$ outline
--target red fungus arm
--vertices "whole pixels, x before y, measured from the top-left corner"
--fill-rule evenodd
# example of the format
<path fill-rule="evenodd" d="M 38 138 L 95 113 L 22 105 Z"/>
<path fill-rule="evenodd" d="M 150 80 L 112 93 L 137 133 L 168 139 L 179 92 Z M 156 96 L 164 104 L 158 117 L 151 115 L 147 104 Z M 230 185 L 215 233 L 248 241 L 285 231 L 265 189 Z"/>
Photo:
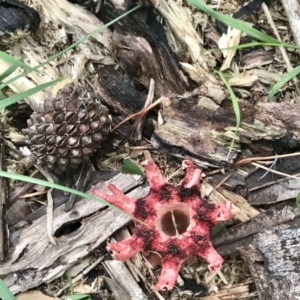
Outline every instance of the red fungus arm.
<path fill-rule="evenodd" d="M 115 243 L 108 243 L 107 246 L 107 250 L 111 252 L 112 252 L 112 256 L 116 259 L 121 261 L 125 261 L 144 249 L 144 243 L 142 239 L 138 238 L 134 235 L 133 236 L 122 241 Z"/>
<path fill-rule="evenodd" d="M 186 174 L 182 182 L 183 185 L 187 188 L 198 187 L 200 183 L 201 179 L 201 175 L 202 171 L 199 169 L 195 169 L 193 164 L 191 161 L 185 160 L 184 160 L 182 164 L 182 168 L 186 170 Z"/>
<path fill-rule="evenodd" d="M 97 190 L 93 185 L 91 189 L 91 190 L 93 194 L 94 194 L 98 197 L 116 206 L 122 210 L 130 214 L 133 214 L 135 210 L 136 206 L 135 201 L 132 199 L 123 194 L 123 192 L 119 190 L 116 186 L 110 183 L 108 185 L 107 183 L 107 188 L 111 191 L 113 195 L 109 195 L 99 190 Z"/>
<path fill-rule="evenodd" d="M 142 163 L 143 167 L 144 166 L 147 176 L 149 183 L 151 189 L 157 189 L 167 183 L 167 181 L 156 164 L 151 160 L 147 160 Z"/>
<path fill-rule="evenodd" d="M 228 201 L 225 202 L 216 204 L 214 210 L 211 211 L 210 216 L 211 219 L 215 224 L 221 221 L 226 221 L 232 218 L 236 213 L 235 209 L 233 207 L 232 203 Z"/>
<path fill-rule="evenodd" d="M 152 287 L 153 290 L 158 291 L 164 291 L 173 289 L 176 283 L 179 271 L 181 267 L 182 261 L 179 259 L 175 257 L 166 257 L 163 262 L 162 265 L 162 269 L 161 274 L 158 281 L 156 285 Z"/>
<path fill-rule="evenodd" d="M 208 241 L 206 246 L 208 247 L 208 250 L 201 254 L 203 255 L 201 255 L 209 264 L 209 266 L 208 267 L 210 271 L 215 272 L 219 271 L 221 268 L 222 264 L 224 260 L 220 255 L 214 248 L 210 241 Z"/>

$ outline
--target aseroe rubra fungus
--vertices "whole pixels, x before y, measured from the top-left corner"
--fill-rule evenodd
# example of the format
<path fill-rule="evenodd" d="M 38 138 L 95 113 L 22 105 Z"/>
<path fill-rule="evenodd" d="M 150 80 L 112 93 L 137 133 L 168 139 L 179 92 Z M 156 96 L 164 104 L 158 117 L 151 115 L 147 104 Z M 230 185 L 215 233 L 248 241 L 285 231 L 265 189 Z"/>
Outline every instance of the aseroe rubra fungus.
<path fill-rule="evenodd" d="M 234 216 L 235 212 L 230 201 L 216 204 L 200 198 L 199 187 L 201 176 L 201 169 L 195 169 L 192 162 L 185 160 L 182 165 L 186 170 L 186 174 L 180 185 L 176 186 L 171 185 L 164 177 L 155 163 L 147 159 L 143 164 L 147 174 L 150 186 L 150 192 L 148 196 L 134 200 L 125 195 L 112 184 L 106 185 L 113 195 L 108 195 L 92 187 L 93 193 L 132 215 L 144 223 L 137 223 L 133 235 L 129 238 L 116 243 L 108 243 L 107 248 L 116 259 L 123 261 L 131 257 L 140 251 L 151 251 L 159 254 L 162 259 L 162 271 L 158 282 L 152 289 L 157 290 L 169 290 L 174 288 L 181 265 L 186 258 L 194 256 L 200 256 L 208 262 L 210 271 L 218 271 L 222 265 L 223 259 L 216 251 L 210 242 L 209 231 L 216 223 L 229 219 Z"/>

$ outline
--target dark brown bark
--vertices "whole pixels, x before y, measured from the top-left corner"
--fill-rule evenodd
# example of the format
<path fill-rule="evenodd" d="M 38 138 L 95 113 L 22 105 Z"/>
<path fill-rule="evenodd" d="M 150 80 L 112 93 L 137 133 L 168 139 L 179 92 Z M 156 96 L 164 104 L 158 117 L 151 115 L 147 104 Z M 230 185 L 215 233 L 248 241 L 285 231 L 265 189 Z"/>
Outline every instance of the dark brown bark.
<path fill-rule="evenodd" d="M 124 116 L 127 116 L 140 110 L 144 107 L 145 99 L 141 93 L 137 91 L 130 80 L 129 76 L 123 75 L 112 66 L 104 66 L 97 69 L 98 78 L 96 78 L 95 84 L 97 88 L 97 91 L 100 96 L 102 100 L 112 111 L 116 111 Z"/>
<path fill-rule="evenodd" d="M 8 230 L 5 217 L 6 217 L 6 208 L 8 201 L 8 182 L 6 178 L 2 177 L 0 177 L 0 261 L 7 259 L 9 246 L 8 235 Z M 0 169 L 1 171 L 5 171 L 5 147 L 4 140 L 2 134 L 2 123 L 0 123 Z"/>
<path fill-rule="evenodd" d="M 151 8 L 144 7 L 124 18 L 114 25 L 113 40 L 114 55 L 122 68 L 127 74 L 134 78 L 148 89 L 152 77 L 155 81 L 155 97 L 160 97 L 170 93 L 174 93 L 183 94 L 188 88 L 185 78 L 179 67 L 179 61 L 168 44 L 162 25 L 157 22 Z M 105 1 L 98 15 L 101 20 L 105 22 L 109 22 L 135 5 L 132 1 L 117 2 L 111 1 Z"/>
<path fill-rule="evenodd" d="M 258 103 L 254 104 L 246 101 L 239 101 L 241 116 L 241 123 L 233 149 L 229 155 L 229 147 L 235 132 L 236 122 L 231 102 L 226 96 L 226 92 L 222 86 L 213 85 L 206 81 L 199 89 L 181 96 L 171 96 L 162 102 L 164 123 L 153 134 L 152 143 L 155 148 L 161 151 L 166 151 L 185 159 L 189 157 L 203 167 L 217 167 L 229 165 L 234 162 L 243 147 L 248 147 L 256 153 L 287 150 L 300 146 L 300 127 L 299 118 L 300 104 L 280 103 Z"/>

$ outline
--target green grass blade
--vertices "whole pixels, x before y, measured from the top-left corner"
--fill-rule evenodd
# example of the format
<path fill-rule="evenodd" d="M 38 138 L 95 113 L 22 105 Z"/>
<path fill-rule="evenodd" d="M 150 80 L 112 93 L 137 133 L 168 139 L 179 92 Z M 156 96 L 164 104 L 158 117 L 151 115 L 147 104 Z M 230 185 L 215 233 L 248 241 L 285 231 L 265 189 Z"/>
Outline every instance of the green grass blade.
<path fill-rule="evenodd" d="M 15 103 L 26 98 L 51 86 L 64 79 L 65 79 L 65 77 L 61 77 L 57 79 L 35 87 L 22 92 L 17 94 L 15 94 L 0 101 L 0 109 L 6 108 L 6 107 Z"/>
<path fill-rule="evenodd" d="M 234 136 L 230 145 L 228 156 L 229 156 L 233 148 L 234 144 L 237 134 L 238 130 L 240 126 L 241 119 L 240 110 L 239 106 L 238 101 L 230 85 L 229 85 L 222 72 L 216 71 L 226 86 L 227 89 L 230 95 L 236 119 L 236 128 Z"/>
<path fill-rule="evenodd" d="M 299 209 L 300 209 L 300 192 L 299 192 L 296 198 L 296 204 Z"/>
<path fill-rule="evenodd" d="M 282 45 L 282 43 L 276 39 L 265 34 L 253 28 L 244 22 L 237 19 L 235 19 L 227 15 L 225 15 L 214 10 L 210 7 L 202 0 L 189 0 L 187 1 L 209 15 L 220 21 L 228 26 L 235 28 L 244 32 L 258 40 L 268 43 L 274 43 L 277 45 Z"/>
<path fill-rule="evenodd" d="M 89 194 L 67 187 L 57 184 L 43 180 L 26 176 L 18 174 L 6 172 L 0 170 L 0 176 L 11 179 L 16 180 L 27 182 L 43 186 L 60 190 L 65 192 L 74 194 L 84 198 L 91 199 L 89 200 L 95 201 L 118 210 L 128 215 L 135 220 L 141 223 L 141 221 L 140 221 L 130 214 L 124 211 L 100 198 L 93 195 Z"/>
<path fill-rule="evenodd" d="M 16 300 L 16 299 L 9 289 L 8 288 L 0 278 L 0 299 L 3 300 Z"/>
<path fill-rule="evenodd" d="M 18 67 L 17 65 L 13 65 L 11 66 L 5 71 L 0 75 L 0 82 L 4 80 L 4 79 L 12 74 Z M 24 54 L 20 59 L 20 61 L 22 61 L 23 63 L 25 56 Z"/>
<path fill-rule="evenodd" d="M 67 270 L 66 273 L 68 282 L 70 286 L 70 294 L 73 295 L 74 294 L 73 289 L 73 287 L 71 275 L 69 270 Z"/>
<path fill-rule="evenodd" d="M 87 294 L 74 294 L 70 296 L 69 295 L 66 299 L 65 297 L 65 300 L 92 300 L 91 296 Z"/>
<path fill-rule="evenodd" d="M 297 76 L 300 72 L 300 65 L 298 66 L 289 72 L 284 75 L 271 89 L 269 92 L 268 97 L 268 101 L 271 101 L 276 93 L 277 93 L 282 86 L 293 78 Z"/>
<path fill-rule="evenodd" d="M 130 10 L 111 21 L 106 24 L 101 26 L 85 36 L 74 43 L 60 52 L 52 56 L 46 60 L 44 62 L 33 68 L 29 71 L 25 71 L 17 76 L 7 81 L 1 85 L 0 86 L 0 90 L 7 86 L 16 80 L 30 73 L 32 70 L 35 71 L 57 58 L 59 57 L 68 51 L 72 49 L 81 43 L 85 41 L 93 36 L 98 33 L 102 31 L 118 21 L 131 13 L 141 7 L 138 5 Z"/>
<path fill-rule="evenodd" d="M 43 180 L 26 176 L 18 174 L 6 172 L 0 170 L 0 176 L 16 180 L 23 181 L 35 184 L 44 186 L 46 187 L 58 189 L 68 193 L 72 193 L 77 195 L 100 203 L 106 205 L 113 207 L 114 206 L 97 197 L 83 192 L 72 189 L 71 188 L 60 185 Z"/>
<path fill-rule="evenodd" d="M 123 160 L 122 171 L 126 173 L 139 175 L 145 178 L 146 176 L 144 171 L 142 167 L 129 157 L 128 157 Z"/>
<path fill-rule="evenodd" d="M 12 64 L 13 66 L 20 67 L 31 71 L 35 70 L 33 68 L 24 63 L 23 62 L 20 58 L 20 60 L 16 59 L 12 56 L 2 51 L 0 51 L 0 59 Z"/>

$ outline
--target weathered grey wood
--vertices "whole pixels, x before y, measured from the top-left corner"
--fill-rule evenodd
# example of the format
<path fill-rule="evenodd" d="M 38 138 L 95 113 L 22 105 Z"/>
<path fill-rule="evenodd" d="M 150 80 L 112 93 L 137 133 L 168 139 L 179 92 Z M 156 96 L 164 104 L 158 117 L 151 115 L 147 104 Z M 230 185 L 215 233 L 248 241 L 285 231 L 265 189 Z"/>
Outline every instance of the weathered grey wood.
<path fill-rule="evenodd" d="M 294 38 L 295 41 L 298 46 L 300 46 L 300 15 L 299 2 L 296 0 L 283 0 L 281 1 L 284 8 L 285 12 L 290 24 L 290 27 L 292 31 Z"/>
<path fill-rule="evenodd" d="M 263 263 L 263 258 L 261 254 L 256 247 L 252 244 L 246 244 L 239 250 L 243 258 L 247 263 L 248 268 L 254 279 L 258 296 L 260 300 L 272 299 L 272 291 L 269 286 L 271 286 L 267 271 Z M 276 294 L 273 295 L 277 298 Z M 278 296 L 278 290 L 276 290 Z M 280 299 L 282 300 L 286 298 Z"/>
<path fill-rule="evenodd" d="M 296 197 L 300 189 L 300 179 L 291 178 L 276 174 L 267 171 L 262 169 L 257 170 L 246 177 L 246 185 L 249 191 L 249 196 L 246 200 L 252 205 L 259 205 L 270 204 L 291 199 Z M 279 159 L 276 161 L 273 167 L 275 170 L 283 173 L 299 177 L 300 173 L 300 165 L 299 156 L 294 156 L 292 157 L 287 157 Z"/>
<path fill-rule="evenodd" d="M 271 229 L 264 230 L 257 234 L 252 242 L 240 247 L 240 251 L 249 268 L 256 285 L 258 295 L 260 300 L 270 299 L 275 300 L 294 300 L 300 299 L 300 272 L 299 249 L 300 228 L 299 230 L 300 219 L 298 218 L 283 225 L 277 226 Z"/>
<path fill-rule="evenodd" d="M 296 198 L 300 190 L 300 179 L 286 179 L 279 182 L 252 192 L 250 194 L 249 198 L 247 199 L 250 204 L 253 205 L 269 204 L 284 201 L 290 199 Z"/>
<path fill-rule="evenodd" d="M 107 260 L 102 263 L 107 272 L 109 273 L 111 278 L 113 279 L 119 288 L 121 287 L 124 292 L 128 295 L 130 300 L 146 300 L 148 299 L 129 271 L 126 267 L 124 263 L 119 261 L 113 260 Z M 116 298 L 121 300 L 125 299 L 125 295 L 119 294 L 117 289 L 114 294 L 121 296 Z M 106 282 L 114 293 L 115 285 L 111 285 L 110 282 Z"/>
<path fill-rule="evenodd" d="M 300 209 L 296 205 L 295 200 L 291 200 L 286 202 L 269 209 L 257 216 L 253 218 L 248 221 L 235 226 L 231 228 L 224 233 L 220 236 L 213 239 L 214 246 L 220 246 L 232 243 L 249 236 L 256 234 L 265 229 L 273 228 L 273 227 L 284 223 L 294 219 L 300 216 Z"/>
<path fill-rule="evenodd" d="M 296 284 L 295 291 L 300 294 L 300 246 L 299 248 L 300 240 L 300 228 L 286 225 L 281 225 L 262 232 L 257 235 L 255 239 L 255 243 L 265 259 L 267 269 L 273 277 L 284 278 L 294 284 Z"/>
<path fill-rule="evenodd" d="M 73 209 L 69 213 L 64 212 L 64 205 L 57 207 L 54 211 L 54 217 L 53 228 L 55 232 L 71 223 L 81 224 L 79 228 L 73 232 L 56 237 L 57 245 L 51 244 L 48 239 L 46 229 L 46 215 L 43 216 L 29 224 L 24 223 L 24 226 L 16 226 L 17 230 L 12 233 L 10 237 L 13 249 L 11 258 L 7 261 L 0 264 L 0 275 L 11 289 L 13 293 L 21 292 L 39 285 L 45 282 L 49 282 L 63 274 L 66 270 L 95 249 L 116 231 L 130 221 L 130 216 L 118 210 L 106 207 L 101 203 L 86 199 L 81 199 L 75 204 Z M 145 196 L 148 191 L 143 188 L 139 187 L 142 181 L 141 177 L 122 174 L 118 174 L 109 181 L 117 185 L 121 190 L 126 191 L 131 190 L 130 195 L 134 198 Z M 102 181 L 95 186 L 103 190 L 104 182 Z"/>

